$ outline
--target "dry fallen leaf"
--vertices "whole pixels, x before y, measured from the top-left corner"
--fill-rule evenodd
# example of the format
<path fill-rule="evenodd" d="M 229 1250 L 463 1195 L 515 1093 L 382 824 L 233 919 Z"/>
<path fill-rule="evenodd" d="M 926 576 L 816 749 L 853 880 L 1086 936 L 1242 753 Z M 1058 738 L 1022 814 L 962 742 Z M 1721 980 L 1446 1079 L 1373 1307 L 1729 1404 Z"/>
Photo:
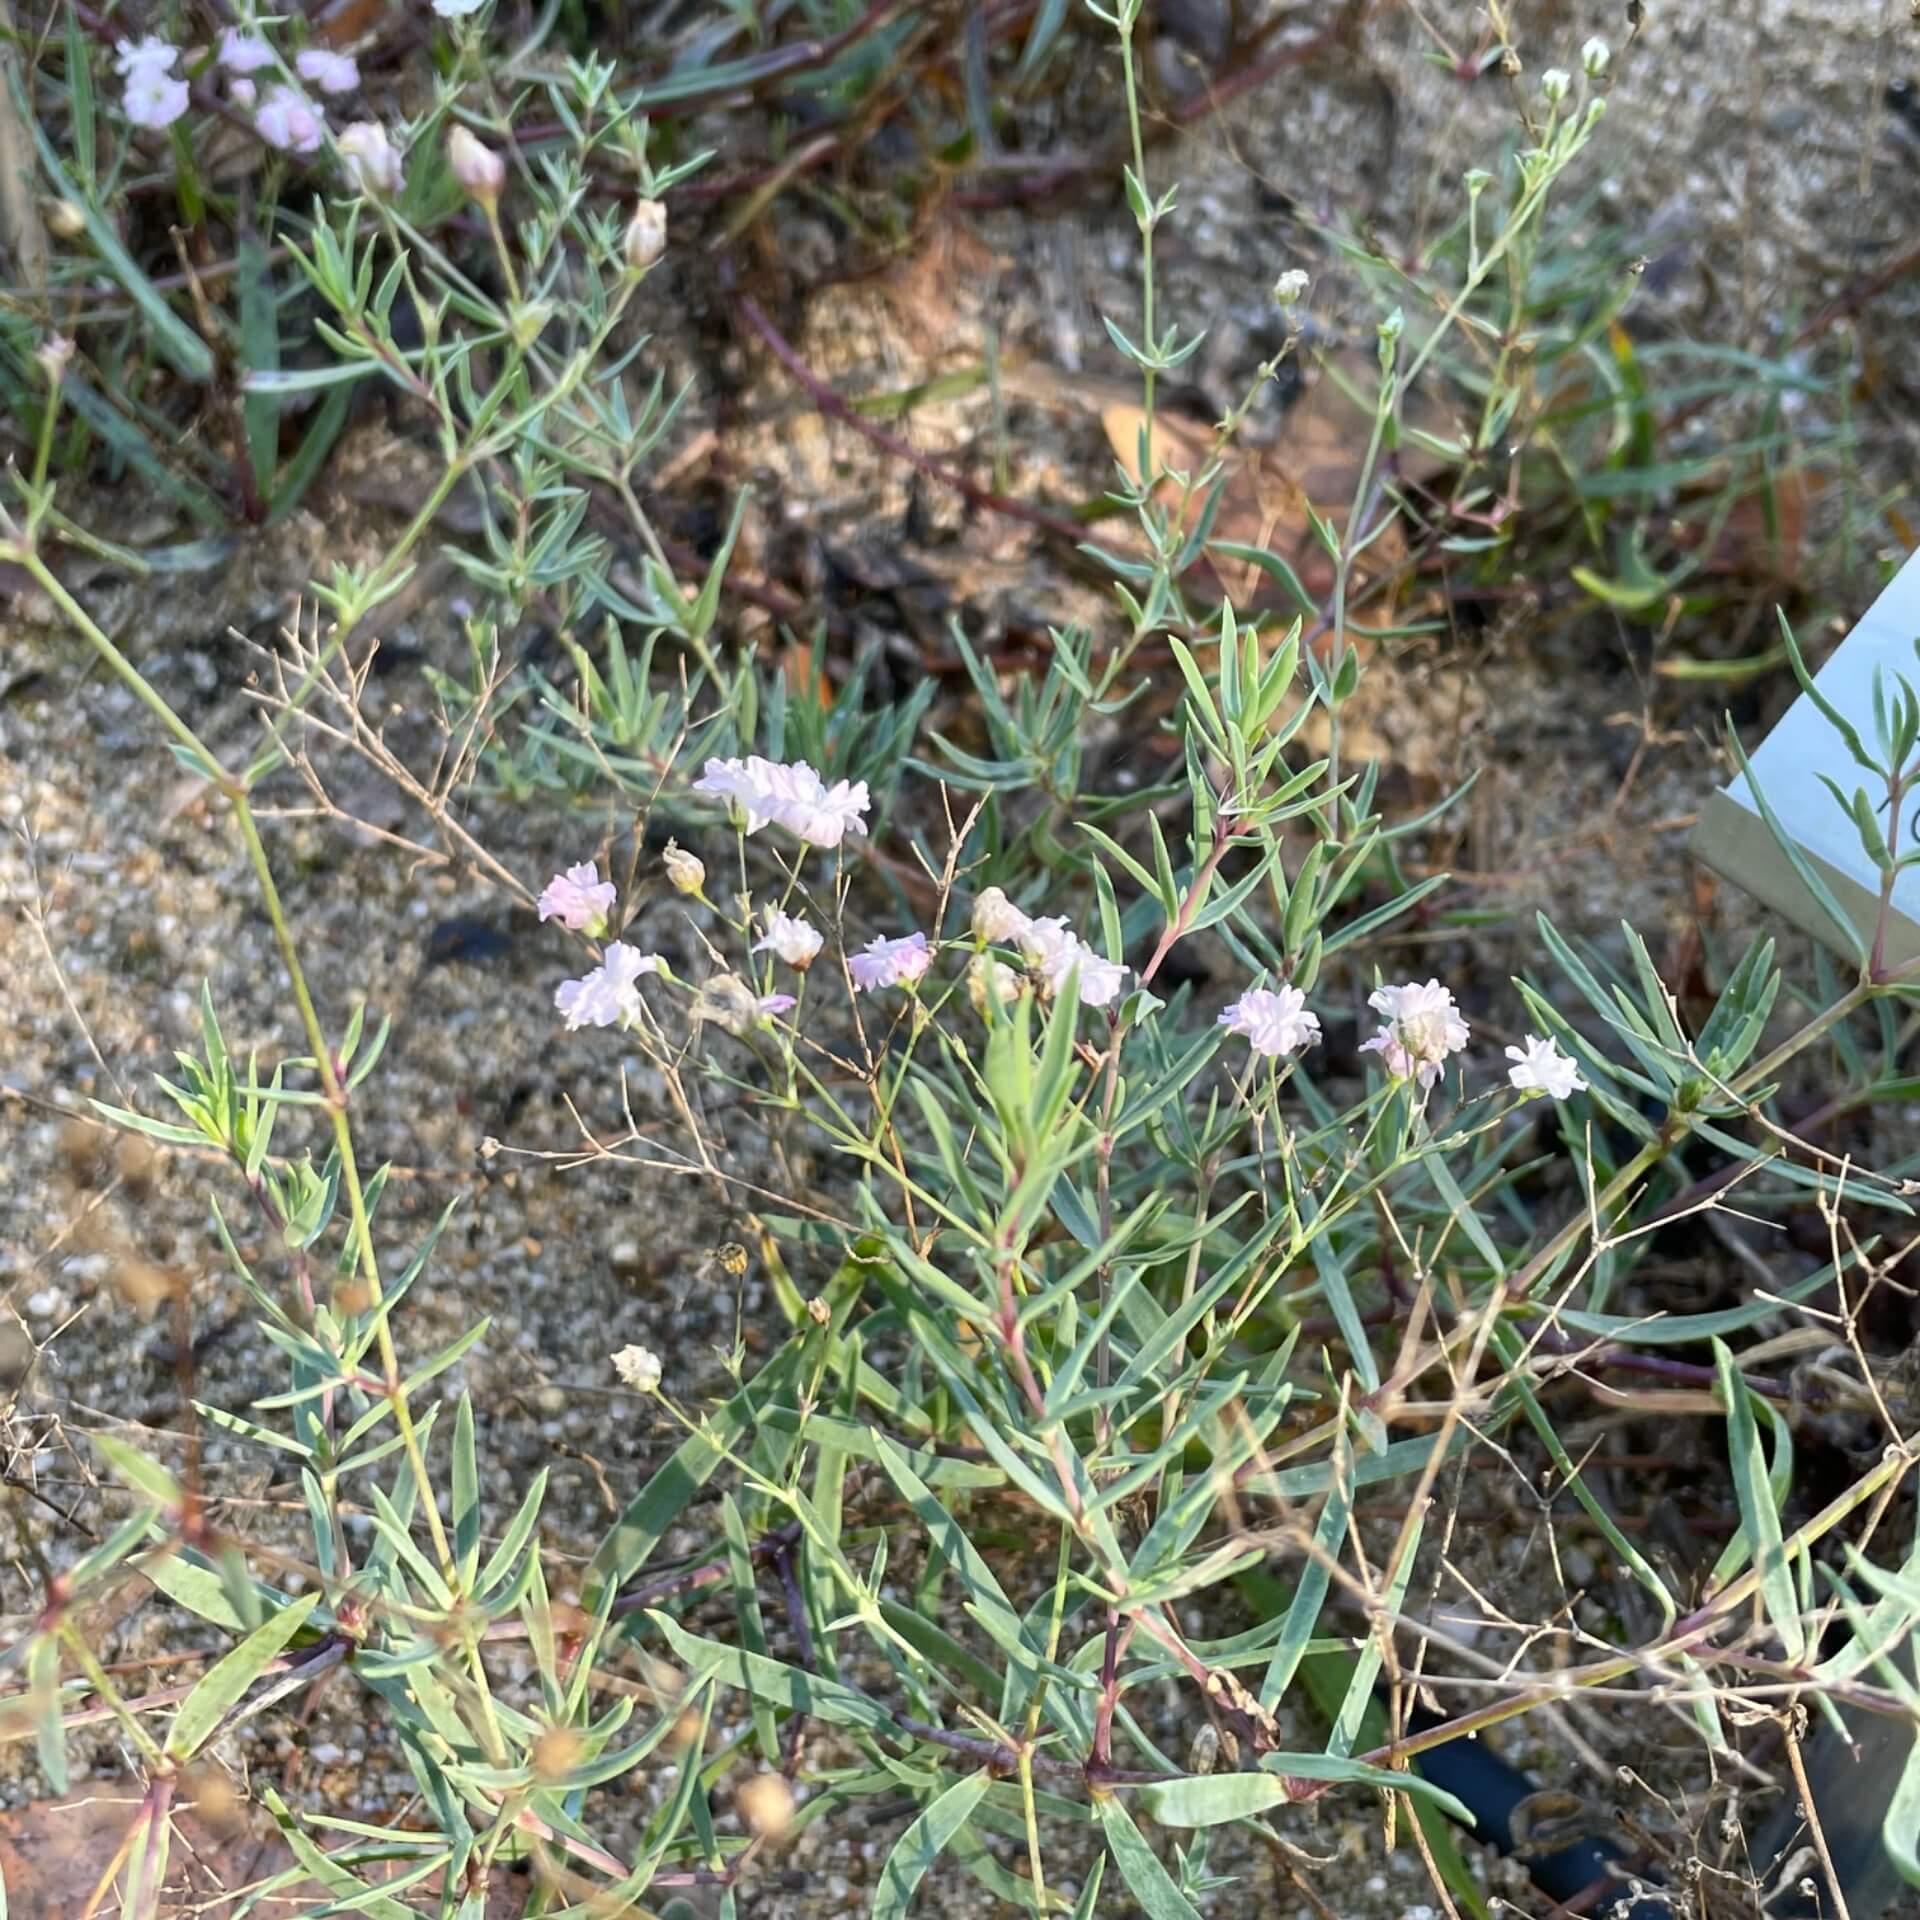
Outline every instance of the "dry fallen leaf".
<path fill-rule="evenodd" d="M 1238 436 L 1223 456 L 1224 488 L 1212 531 L 1213 541 L 1265 548 L 1289 562 L 1308 594 L 1322 600 L 1334 586 L 1334 563 L 1310 526 L 1308 505 L 1337 531 L 1344 531 L 1372 430 L 1372 415 L 1346 391 L 1367 392 L 1373 375 L 1355 355 L 1322 366 L 1284 418 L 1277 438 L 1264 446 Z M 1158 462 L 1193 474 L 1213 456 L 1215 424 L 1164 411 L 1155 416 Z M 1214 579 L 1244 609 L 1291 606 L 1291 597 L 1258 567 L 1222 558 L 1214 562 Z M 1135 404 L 1111 404 L 1102 409 L 1102 423 L 1113 452 L 1137 484 L 1142 410 Z M 1406 557 L 1406 540 L 1397 523 L 1369 545 L 1354 570 L 1361 581 L 1391 571 Z M 1402 455 L 1403 472 L 1422 482 L 1445 470 L 1440 459 L 1409 447 Z M 1436 435 L 1446 432 L 1446 423 L 1417 403 L 1410 409 L 1415 422 Z M 1398 617 L 1390 602 L 1383 602 L 1355 624 L 1390 624 Z M 1201 502 L 1190 504 L 1185 523 L 1197 518 Z M 1171 498 L 1172 487 L 1163 482 L 1162 499 Z"/>

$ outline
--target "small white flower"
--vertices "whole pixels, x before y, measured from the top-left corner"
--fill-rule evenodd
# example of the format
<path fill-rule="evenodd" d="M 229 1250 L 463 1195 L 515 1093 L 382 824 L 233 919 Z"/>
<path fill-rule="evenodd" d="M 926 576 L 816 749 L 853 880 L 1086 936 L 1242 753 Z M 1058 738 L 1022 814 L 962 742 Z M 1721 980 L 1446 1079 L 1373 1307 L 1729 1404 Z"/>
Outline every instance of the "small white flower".
<path fill-rule="evenodd" d="M 1571 84 L 1570 77 L 1563 69 L 1551 68 L 1544 71 L 1541 76 L 1541 90 L 1550 106 L 1558 107 L 1566 98 Z"/>
<path fill-rule="evenodd" d="M 1015 941 L 1026 960 L 1037 974 L 1045 975 L 1078 946 L 1078 940 L 1063 916 L 1028 917 L 1015 934 Z"/>
<path fill-rule="evenodd" d="M 373 122 L 355 122 L 343 129 L 337 138 L 336 144 L 352 181 L 358 191 L 371 198 L 389 198 L 399 193 L 404 185 L 403 157 L 393 145 L 384 127 Z"/>
<path fill-rule="evenodd" d="M 308 155 L 318 150 L 324 141 L 324 116 L 295 88 L 282 84 L 269 89 L 254 115 L 254 130 L 268 146 L 300 155 Z"/>
<path fill-rule="evenodd" d="M 870 991 L 896 986 L 913 986 L 923 977 L 931 964 L 933 952 L 924 933 L 916 931 L 908 935 L 892 939 L 877 936 L 859 952 L 849 957 L 849 969 L 857 990 Z"/>
<path fill-rule="evenodd" d="M 987 887 L 976 897 L 972 911 L 971 926 L 975 940 L 984 945 L 1017 944 L 1032 925 L 1031 917 L 1015 906 L 1000 887 Z"/>
<path fill-rule="evenodd" d="M 1610 49 L 1606 41 L 1596 36 L 1585 42 L 1581 50 L 1581 61 L 1584 72 L 1590 77 L 1597 78 L 1605 73 L 1610 63 Z"/>
<path fill-rule="evenodd" d="M 1068 975 L 1077 970 L 1079 1003 L 1085 1007 L 1106 1008 L 1123 990 L 1129 970 L 1124 964 L 1110 960 L 1076 938 L 1073 951 L 1064 969 L 1047 983 L 1048 992 L 1057 992 L 1064 986 Z"/>
<path fill-rule="evenodd" d="M 258 92 L 255 82 L 244 76 L 236 76 L 230 80 L 228 89 L 230 99 L 234 106 L 245 111 L 251 111 L 256 104 Z"/>
<path fill-rule="evenodd" d="M 635 1021 L 640 1013 L 639 979 L 662 971 L 659 957 L 641 952 L 627 943 L 615 942 L 606 947 L 602 965 L 580 978 L 564 981 L 555 992 L 555 1005 L 569 1031 L 588 1025 L 603 1027 Z"/>
<path fill-rule="evenodd" d="M 773 951 L 780 960 L 797 970 L 805 970 L 822 949 L 823 935 L 803 917 L 788 914 L 775 907 L 763 910 L 764 936 L 752 945 L 751 952 Z"/>
<path fill-rule="evenodd" d="M 846 833 L 866 834 L 864 816 L 869 806 L 867 783 L 840 781 L 828 788 L 818 773 L 805 762 L 783 764 L 762 762 L 773 819 L 810 844 L 829 850 L 840 845 Z"/>
<path fill-rule="evenodd" d="M 223 30 L 218 51 L 218 63 L 231 74 L 244 75 L 272 65 L 274 57 L 271 46 L 263 36 L 232 26 Z"/>
<path fill-rule="evenodd" d="M 122 102 L 126 117 L 132 125 L 157 131 L 168 128 L 185 114 L 190 104 L 189 86 L 185 80 L 172 77 L 156 67 L 136 69 L 127 79 Z"/>
<path fill-rule="evenodd" d="M 1317 1043 L 1321 1036 L 1319 1017 L 1306 1009 L 1304 992 L 1288 984 L 1276 990 L 1249 989 L 1219 1015 L 1218 1025 L 1247 1038 L 1254 1052 L 1269 1058 L 1280 1058 Z"/>
<path fill-rule="evenodd" d="M 163 38 L 149 34 L 136 41 L 121 38 L 116 43 L 115 68 L 121 76 L 130 80 L 140 75 L 169 73 L 178 57 L 178 49 Z"/>
<path fill-rule="evenodd" d="M 637 1344 L 627 1346 L 611 1356 L 611 1362 L 621 1382 L 633 1391 L 643 1394 L 651 1394 L 659 1388 L 663 1375 L 663 1366 L 659 1357 L 648 1348 Z"/>
<path fill-rule="evenodd" d="M 1106 1007 L 1120 992 L 1129 969 L 1104 957 L 1081 940 L 1060 916 L 1051 916 L 1031 920 L 1017 940 L 1046 997 L 1057 995 L 1077 968 L 1079 979 L 1079 999 L 1082 1006 Z"/>
<path fill-rule="evenodd" d="M 614 883 L 601 881 L 594 863 L 581 863 L 553 876 L 536 904 L 541 923 L 557 917 L 568 930 L 596 935 L 606 926 L 606 918 L 617 897 Z"/>
<path fill-rule="evenodd" d="M 1507 1046 L 1504 1057 L 1515 1063 L 1509 1070 L 1510 1083 L 1522 1093 L 1545 1092 L 1558 1101 L 1588 1087 L 1575 1062 L 1563 1053 L 1555 1042 L 1527 1033 L 1524 1046 Z"/>
<path fill-rule="evenodd" d="M 35 351 L 34 357 L 49 385 L 57 386 L 63 378 L 74 353 L 75 345 L 73 338 L 50 332 Z"/>
<path fill-rule="evenodd" d="M 295 64 L 297 73 L 325 94 L 337 94 L 351 91 L 359 85 L 359 74 L 356 61 L 353 56 L 318 47 L 307 47 L 297 54 Z"/>
<path fill-rule="evenodd" d="M 692 783 L 694 792 L 721 797 L 727 801 L 729 817 L 738 829 L 750 834 L 763 828 L 772 817 L 771 812 L 760 804 L 766 798 L 763 784 L 749 772 L 749 763 L 736 756 L 728 759 L 709 758 L 705 763 L 701 776 Z"/>
<path fill-rule="evenodd" d="M 870 805 L 867 783 L 838 781 L 830 789 L 816 770 L 804 762 L 780 763 L 755 755 L 744 758 L 708 759 L 693 791 L 724 797 L 734 822 L 749 835 L 775 821 L 811 844 L 824 848 L 838 847 L 847 832 L 865 834 L 864 817 Z"/>
<path fill-rule="evenodd" d="M 1387 1018 L 1374 1038 L 1362 1044 L 1360 1051 L 1378 1051 L 1394 1077 L 1416 1079 L 1424 1091 L 1438 1079 L 1445 1059 L 1466 1046 L 1470 1031 L 1458 1012 L 1451 992 L 1432 979 L 1423 984 L 1413 982 L 1379 989 L 1370 995 L 1368 1004 Z"/>
<path fill-rule="evenodd" d="M 1310 283 L 1310 277 L 1306 271 L 1298 268 L 1281 273 L 1273 286 L 1272 297 L 1282 308 L 1290 308 L 1298 304 L 1307 291 Z"/>
<path fill-rule="evenodd" d="M 433 0 L 433 11 L 440 17 L 450 19 L 464 18 L 478 11 L 486 0 Z"/>

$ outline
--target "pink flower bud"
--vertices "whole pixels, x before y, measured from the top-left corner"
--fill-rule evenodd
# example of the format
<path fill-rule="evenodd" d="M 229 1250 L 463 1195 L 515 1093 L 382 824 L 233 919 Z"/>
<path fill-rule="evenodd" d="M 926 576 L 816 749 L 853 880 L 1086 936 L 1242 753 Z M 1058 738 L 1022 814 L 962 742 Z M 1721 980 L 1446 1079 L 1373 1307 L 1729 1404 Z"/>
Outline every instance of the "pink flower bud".
<path fill-rule="evenodd" d="M 500 156 L 481 142 L 466 127 L 456 124 L 448 136 L 447 151 L 450 168 L 457 182 L 470 197 L 489 208 L 496 204 L 505 181 L 505 164 Z"/>

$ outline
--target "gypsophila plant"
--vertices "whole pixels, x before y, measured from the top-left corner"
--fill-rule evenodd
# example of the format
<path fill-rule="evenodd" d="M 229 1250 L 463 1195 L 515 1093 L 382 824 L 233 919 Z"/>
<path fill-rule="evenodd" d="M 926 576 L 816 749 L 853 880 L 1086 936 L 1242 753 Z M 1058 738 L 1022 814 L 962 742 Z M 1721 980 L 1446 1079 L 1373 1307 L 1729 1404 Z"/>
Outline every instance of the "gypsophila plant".
<path fill-rule="evenodd" d="M 1859 1216 L 1899 1235 L 1910 1183 L 1797 1143 L 1781 1096 L 1796 1063 L 1827 1076 L 1836 1110 L 1899 1096 L 1917 982 L 1884 938 L 1920 767 L 1920 696 L 1889 679 L 1872 743 L 1832 711 L 1864 783 L 1841 801 L 1886 884 L 1863 930 L 1780 833 L 1854 963 L 1790 1011 L 1771 941 L 1756 941 L 1691 1027 L 1631 928 L 1613 965 L 1541 922 L 1542 968 L 1473 1020 L 1448 972 L 1459 943 L 1396 945 L 1415 914 L 1445 935 L 1445 877 L 1401 866 L 1439 812 L 1391 820 L 1342 727 L 1369 665 L 1349 626 L 1355 567 L 1401 509 L 1387 476 L 1414 385 L 1483 333 L 1485 288 L 1536 274 L 1550 202 L 1597 132 L 1605 47 L 1544 76 L 1508 180 L 1468 176 L 1458 282 L 1377 326 L 1371 425 L 1349 514 L 1316 523 L 1336 584 L 1315 603 L 1277 555 L 1211 541 L 1235 409 L 1199 471 L 1168 469 L 1155 395 L 1199 343 L 1159 309 L 1154 246 L 1178 199 L 1148 182 L 1133 0 L 1107 12 L 1128 126 L 1125 198 L 1140 239 L 1140 314 L 1106 319 L 1143 392 L 1136 476 L 1116 483 L 1146 557 L 1115 556 L 1111 630 L 1057 632 L 1046 671 L 1008 683 L 957 630 L 981 722 L 973 745 L 927 728 L 928 697 L 812 699 L 728 646 L 720 599 L 740 520 L 691 586 L 652 531 L 635 480 L 674 415 L 634 333 L 691 157 L 656 165 L 647 122 L 596 58 L 492 72 L 481 12 L 443 0 L 445 61 L 412 126 L 328 128 L 353 63 L 248 22 L 202 66 L 278 151 L 333 141 L 344 167 L 295 249 L 333 359 L 246 376 L 260 408 L 384 380 L 430 424 L 438 478 L 390 549 L 315 584 L 323 621 L 290 637 L 255 757 L 216 753 L 110 639 L 50 566 L 61 406 L 82 405 L 58 341 L 41 345 L 37 458 L 15 478 L 0 553 L 40 585 L 233 816 L 283 963 L 302 1051 L 236 1058 L 210 995 L 157 1113 L 107 1108 L 115 1124 L 218 1158 L 214 1228 L 287 1383 L 244 1408 L 198 1407 L 298 1486 L 312 1532 L 299 1555 L 257 1548 L 175 1472 L 118 1438 L 97 1442 L 131 1509 L 50 1584 L 39 1620 L 8 1654 L 49 1781 L 64 1789 L 68 1727 L 110 1715 L 144 1783 L 120 1868 L 123 1912 L 157 1914 L 175 1813 L 223 1740 L 333 1673 L 392 1731 L 418 1792 L 405 1823 L 378 1827 L 262 1794 L 297 1863 L 254 1893 L 302 1911 L 479 1916 L 495 1875 L 524 1867 L 535 1914 L 639 1913 L 703 1887 L 724 1912 L 787 1835 L 909 1800 L 870 1906 L 898 1920 L 943 1859 L 1022 1912 L 1189 1917 L 1237 1887 L 1208 1845 L 1214 1827 L 1288 1846 L 1288 1811 L 1334 1795 L 1411 1819 L 1443 1904 L 1490 1910 L 1444 1818 L 1475 1818 L 1418 1763 L 1453 1740 L 1636 1675 L 1674 1695 L 1717 1760 L 1756 1713 L 1920 1707 L 1895 1654 L 1920 1622 L 1920 1555 L 1876 1550 L 1913 1456 L 1859 1343 L 1856 1305 L 1886 1269 Z M 702 1187 L 749 1225 L 788 1325 L 716 1405 L 689 1393 L 684 1354 L 624 1346 L 604 1369 L 677 1434 L 576 1580 L 542 1541 L 543 1472 L 509 1515 L 482 1509 L 483 1426 L 456 1372 L 487 1324 L 421 1352 L 408 1306 L 440 1233 L 397 1247 L 355 1138 L 388 1032 L 305 972 L 259 817 L 310 725 L 397 769 L 337 664 L 463 486 L 480 499 L 463 667 L 438 679 L 461 774 L 520 807 L 604 797 L 675 832 L 643 877 L 698 934 L 693 964 L 657 952 L 634 891 L 585 837 L 553 875 L 514 875 L 431 778 L 414 788 L 470 866 L 519 898 L 574 956 L 517 1017 L 607 1037 L 580 1110 L 614 1109 L 615 1045 L 654 1069 L 660 1110 L 579 1156 Z M 1434 1495 L 1448 1467 L 1527 1445 L 1580 1505 L 1653 1612 L 1648 1635 L 1578 1629 L 1415 1724 L 1414 1682 L 1461 1678 L 1446 1631 L 1413 1614 L 1435 1579 Z M 1621 1373 L 1683 1383 L 1717 1408 L 1740 1524 L 1702 1586 L 1687 1593 L 1622 1528 L 1557 1433 L 1552 1385 Z M 1815 1195 L 1834 1227 L 1821 1269 L 1697 1315 L 1642 1312 L 1631 1296 L 1654 1229 L 1735 1183 L 1752 1216 Z M 1840 1494 L 1796 1510 L 1791 1430 L 1749 1338 L 1834 1286 L 1833 1362 L 1885 1416 L 1884 1449 Z M 88 1604 L 132 1572 L 223 1638 L 198 1680 L 152 1696 L 128 1692 L 87 1637 Z M 1194 569 L 1212 548 L 1293 583 L 1287 624 L 1207 607 Z M 172 42 L 124 48 L 125 120 L 157 133 L 190 111 Z M 831 1170 L 817 1191 L 769 1193 L 737 1175 L 731 1127 L 804 1143 Z M 508 95 L 524 88 L 565 131 L 533 161 L 511 151 Z M 502 674 L 500 642 L 538 616 L 571 667 Z M 1096 742 L 1121 725 L 1159 747 L 1151 777 L 1109 780 Z M 456 256 L 423 222 L 432 196 L 462 198 L 473 248 Z M 1513 423 L 1501 346 L 1469 450 Z M 1170 1752 L 1142 1704 L 1172 1686 L 1195 1737 Z M 234 1206 L 272 1227 L 271 1252 L 243 1258 Z M 1314 289 L 1289 269 L 1274 292 L 1295 321 Z M 612 162 L 632 189 L 609 207 L 592 190 Z M 616 568 L 607 523 L 638 545 L 638 572 Z M 1919 1881 L 1910 1820 L 1888 1838 Z"/>

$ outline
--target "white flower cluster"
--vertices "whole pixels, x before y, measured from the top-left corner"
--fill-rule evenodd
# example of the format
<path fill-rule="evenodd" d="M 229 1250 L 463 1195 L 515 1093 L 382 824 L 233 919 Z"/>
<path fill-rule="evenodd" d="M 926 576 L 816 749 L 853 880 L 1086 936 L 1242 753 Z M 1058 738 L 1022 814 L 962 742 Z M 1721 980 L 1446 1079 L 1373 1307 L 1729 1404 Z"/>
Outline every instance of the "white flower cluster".
<path fill-rule="evenodd" d="M 125 83 L 121 105 L 130 124 L 158 132 L 169 127 L 186 112 L 190 99 L 188 83 L 171 71 L 179 57 L 178 49 L 158 36 L 148 35 L 136 42 L 122 38 L 117 42 L 115 66 Z"/>
<path fill-rule="evenodd" d="M 985 950 L 997 946 L 1017 947 L 1042 998 L 1054 997 L 1076 976 L 1081 1003 L 1107 1007 L 1123 988 L 1129 969 L 1091 949 L 1060 916 L 1030 916 L 997 887 L 987 887 L 974 900 L 970 924 L 977 949 L 966 976 L 969 998 L 982 1014 L 990 1003 L 1007 1004 L 1023 990 L 1019 974 Z M 699 789 L 726 797 L 746 832 L 777 819 L 814 845 L 838 845 L 844 830 L 864 831 L 867 787 L 840 782 L 830 790 L 804 762 L 792 767 L 756 758 L 708 762 Z M 1378 987 L 1368 1000 L 1383 1022 L 1359 1051 L 1378 1053 L 1390 1076 L 1430 1089 L 1471 1036 L 1450 989 L 1431 979 Z M 606 947 L 599 967 L 558 987 L 554 1002 L 568 1028 L 636 1025 L 641 1011 L 638 981 L 667 971 L 659 958 L 617 940 Z M 1217 1025 L 1246 1040 L 1254 1054 L 1278 1062 L 1321 1042 L 1321 1023 L 1298 986 L 1249 987 L 1219 1014 Z M 938 948 L 923 931 L 875 937 L 846 960 L 855 991 L 916 988 L 931 967 Z M 539 916 L 596 939 L 606 932 L 617 891 L 590 861 L 556 874 L 538 899 Z M 1528 1033 L 1524 1045 L 1505 1048 L 1513 1090 L 1563 1100 L 1588 1087 L 1576 1064 L 1551 1040 Z M 804 974 L 824 947 L 824 935 L 803 916 L 765 905 L 756 914 L 763 931 L 750 947 Z M 740 1004 L 722 1024 L 741 1032 L 797 1005 L 790 993 L 756 995 L 728 976 Z M 666 865 L 678 891 L 696 893 L 705 876 L 699 862 L 670 844 Z M 721 1018 L 703 998 L 701 1018 Z"/>
<path fill-rule="evenodd" d="M 736 823 L 749 835 L 773 822 L 812 845 L 829 849 L 838 847 L 847 833 L 866 834 L 865 816 L 870 805 L 867 783 L 841 780 L 828 787 L 818 772 L 806 762 L 780 763 L 753 754 L 744 758 L 708 759 L 700 778 L 693 783 L 695 791 L 724 798 Z"/>
<path fill-rule="evenodd" d="M 976 899 L 972 920 L 974 937 L 984 945 L 1012 945 L 1022 953 L 1045 998 L 1057 995 L 1071 976 L 1078 974 L 1078 997 L 1082 1005 L 1106 1008 L 1123 989 L 1129 969 L 1099 953 L 1071 929 L 1063 916 L 1033 917 L 1016 907 L 999 887 L 986 888 Z"/>

